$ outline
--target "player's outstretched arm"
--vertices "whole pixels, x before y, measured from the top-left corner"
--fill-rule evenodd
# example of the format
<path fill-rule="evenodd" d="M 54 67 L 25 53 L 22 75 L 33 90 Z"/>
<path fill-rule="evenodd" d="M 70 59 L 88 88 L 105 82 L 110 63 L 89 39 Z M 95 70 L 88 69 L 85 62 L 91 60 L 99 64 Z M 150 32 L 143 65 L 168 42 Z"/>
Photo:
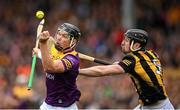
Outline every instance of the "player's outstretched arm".
<path fill-rule="evenodd" d="M 119 75 L 125 72 L 124 71 L 124 70 L 120 65 L 116 64 L 112 64 L 114 65 L 99 66 L 95 66 L 87 68 L 81 69 L 79 70 L 79 74 L 84 76 L 93 77 L 109 76 L 114 75 Z"/>

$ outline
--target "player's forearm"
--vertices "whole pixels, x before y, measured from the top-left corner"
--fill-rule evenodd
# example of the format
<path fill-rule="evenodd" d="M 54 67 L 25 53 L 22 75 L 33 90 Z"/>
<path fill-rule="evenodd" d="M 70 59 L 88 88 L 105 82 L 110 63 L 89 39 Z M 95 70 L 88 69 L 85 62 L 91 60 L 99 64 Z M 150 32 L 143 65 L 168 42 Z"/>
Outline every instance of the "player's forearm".
<path fill-rule="evenodd" d="M 79 74 L 84 76 L 93 77 L 97 77 L 106 76 L 109 74 L 105 71 L 107 70 L 103 70 L 106 68 L 103 66 L 96 66 L 94 67 L 93 67 L 82 69 L 79 70 Z"/>
<path fill-rule="evenodd" d="M 54 46 L 55 41 L 53 37 L 49 37 L 48 42 L 47 40 L 47 44 L 49 51 L 51 48 L 53 44 Z"/>
<path fill-rule="evenodd" d="M 97 77 L 101 76 L 101 72 L 97 70 L 94 70 L 90 68 L 86 68 L 88 69 L 80 69 L 79 71 L 79 75 L 81 75 L 91 77 Z"/>
<path fill-rule="evenodd" d="M 115 64 L 111 65 L 101 66 L 96 66 L 88 68 L 82 69 L 79 70 L 80 75 L 92 77 L 108 76 L 114 75 L 118 75 L 124 73 L 124 72 L 123 68 L 119 65 Z"/>
<path fill-rule="evenodd" d="M 51 70 L 53 64 L 53 60 L 51 59 L 51 55 L 49 53 L 49 48 L 47 44 L 48 43 L 41 43 L 40 46 L 41 53 L 42 59 L 42 63 L 45 71 Z"/>

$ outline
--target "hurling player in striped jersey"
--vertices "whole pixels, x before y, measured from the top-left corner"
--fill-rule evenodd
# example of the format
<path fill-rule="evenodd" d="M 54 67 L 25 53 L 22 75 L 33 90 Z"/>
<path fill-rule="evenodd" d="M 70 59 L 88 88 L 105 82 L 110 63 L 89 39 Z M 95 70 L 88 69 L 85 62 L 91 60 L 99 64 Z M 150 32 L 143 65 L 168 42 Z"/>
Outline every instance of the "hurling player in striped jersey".
<path fill-rule="evenodd" d="M 148 40 L 148 35 L 146 31 L 139 29 L 129 29 L 124 35 L 124 39 L 121 44 L 122 50 L 125 54 L 124 58 L 122 60 L 115 64 L 103 66 L 97 66 L 81 69 L 80 70 L 80 75 L 95 77 L 105 76 L 118 75 L 125 73 L 130 76 L 130 77 L 136 88 L 137 92 L 139 96 L 139 105 L 134 109 L 174 109 L 174 108 L 168 98 L 163 81 L 163 73 L 158 55 L 153 51 L 152 50 L 148 50 L 145 48 Z"/>

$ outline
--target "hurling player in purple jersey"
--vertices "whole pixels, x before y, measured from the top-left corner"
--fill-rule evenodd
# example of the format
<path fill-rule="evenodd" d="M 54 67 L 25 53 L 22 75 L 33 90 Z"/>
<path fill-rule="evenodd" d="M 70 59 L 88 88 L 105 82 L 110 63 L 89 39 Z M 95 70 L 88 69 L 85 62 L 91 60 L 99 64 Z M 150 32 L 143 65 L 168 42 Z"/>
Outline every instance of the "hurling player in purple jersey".
<path fill-rule="evenodd" d="M 39 38 L 40 40 L 40 49 L 41 55 L 38 56 L 41 57 L 44 70 L 46 73 L 46 80 L 47 96 L 45 100 L 41 106 L 40 105 L 40 109 L 46 110 L 49 109 L 69 109 L 77 110 L 78 109 L 76 103 L 79 99 L 81 94 L 77 87 L 76 83 L 76 79 L 79 73 L 79 59 L 78 54 L 75 50 L 75 47 L 77 44 L 81 35 L 80 30 L 75 26 L 69 23 L 65 23 L 58 27 L 58 28 L 57 32 L 54 38 L 50 37 L 49 31 L 45 31 L 41 33 Z M 34 49 L 34 53 L 38 54 L 37 50 Z M 52 41 L 54 42 L 52 43 L 48 43 Z"/>

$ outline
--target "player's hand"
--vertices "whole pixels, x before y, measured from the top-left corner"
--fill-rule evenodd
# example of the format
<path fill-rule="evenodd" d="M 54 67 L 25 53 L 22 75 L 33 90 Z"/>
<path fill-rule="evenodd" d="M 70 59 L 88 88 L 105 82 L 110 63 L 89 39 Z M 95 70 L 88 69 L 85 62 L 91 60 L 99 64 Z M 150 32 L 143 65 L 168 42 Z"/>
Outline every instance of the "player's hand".
<path fill-rule="evenodd" d="M 32 56 L 34 56 L 34 55 L 38 56 L 38 52 L 41 50 L 37 48 L 33 48 L 32 52 Z"/>
<path fill-rule="evenodd" d="M 40 43 L 45 43 L 50 37 L 50 35 L 48 31 L 42 31 L 44 32 L 40 33 L 39 38 Z"/>
<path fill-rule="evenodd" d="M 39 48 L 33 48 L 32 52 L 32 56 L 36 55 L 38 57 L 36 58 L 42 59 L 41 52 Z"/>

